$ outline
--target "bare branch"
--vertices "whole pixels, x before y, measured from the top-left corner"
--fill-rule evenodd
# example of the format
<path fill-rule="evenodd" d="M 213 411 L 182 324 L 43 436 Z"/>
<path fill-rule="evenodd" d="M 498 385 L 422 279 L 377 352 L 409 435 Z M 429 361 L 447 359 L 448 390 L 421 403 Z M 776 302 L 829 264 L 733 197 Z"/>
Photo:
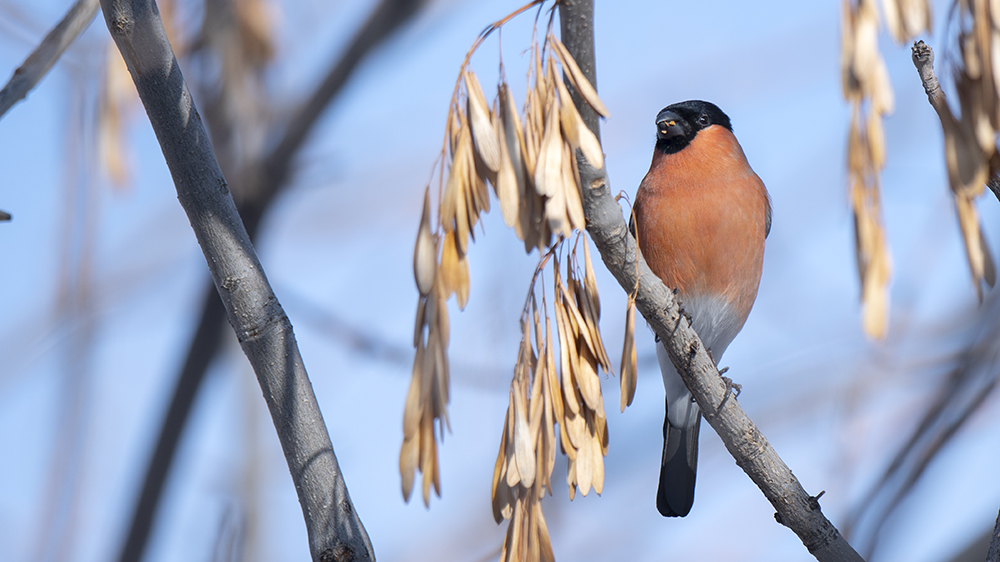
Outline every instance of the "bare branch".
<path fill-rule="evenodd" d="M 863 496 L 864 500 L 848 518 L 843 528 L 861 550 L 872 554 L 877 546 L 880 530 L 941 450 L 947 445 L 973 414 L 979 410 L 997 386 L 998 374 L 992 365 L 1000 352 L 1000 326 L 995 321 L 1000 299 L 992 298 L 989 307 L 980 313 L 970 342 L 958 356 L 954 367 L 942 381 L 936 397 L 928 406 L 909 439 L 902 445 L 877 483 Z"/>
<path fill-rule="evenodd" d="M 262 217 L 276 197 L 288 184 L 292 162 L 322 111 L 335 99 L 363 59 L 411 18 L 422 4 L 422 0 L 383 0 L 355 36 L 343 56 L 333 65 L 325 78 L 289 121 L 274 149 L 266 156 L 236 173 L 236 181 L 243 183 L 240 213 L 251 239 L 255 239 Z M 206 299 L 203 304 L 197 329 L 190 342 L 183 367 L 177 381 L 171 404 L 161 426 L 159 439 L 147 469 L 140 497 L 135 507 L 126 543 L 119 558 L 119 562 L 136 562 L 141 560 L 164 484 L 191 407 L 210 364 L 221 348 L 224 311 L 213 285 L 206 288 Z"/>
<path fill-rule="evenodd" d="M 271 288 L 231 196 L 212 149 L 211 143 L 177 64 L 153 0 L 102 0 L 106 23 L 130 71 L 173 178 L 179 200 L 189 218 L 242 349 L 251 362 L 269 408 L 303 511 L 313 561 L 342 559 L 369 560 L 375 559 L 368 536 L 353 507 L 289 321 Z"/>
<path fill-rule="evenodd" d="M 987 562 L 1000 562 L 1000 513 L 998 513 L 997 520 L 993 531 L 987 558 Z"/>
<path fill-rule="evenodd" d="M 943 121 L 946 119 L 955 120 L 947 103 L 946 97 L 933 70 L 934 55 L 932 49 L 922 41 L 916 41 L 912 48 L 911 57 L 919 75 L 926 94 L 930 103 Z"/>
<path fill-rule="evenodd" d="M 87 28 L 95 17 L 99 7 L 99 0 L 78 0 L 69 10 L 63 18 L 46 36 L 39 45 L 28 57 L 20 67 L 16 69 L 12 77 L 0 92 L 0 119 L 15 104 L 26 96 L 29 91 L 43 78 L 69 45 Z"/>
<path fill-rule="evenodd" d="M 604 263 L 626 291 L 630 292 L 638 285 L 636 306 L 665 344 L 674 365 L 700 406 L 706 420 L 720 436 L 737 463 L 761 490 L 777 511 L 775 518 L 796 533 L 810 552 L 820 561 L 859 561 L 863 560 L 823 514 L 816 497 L 809 495 L 742 409 L 737 400 L 725 400 L 727 388 L 703 345 L 688 321 L 683 318 L 676 299 L 638 254 L 635 240 L 629 233 L 620 208 L 611 194 L 606 169 L 597 170 L 577 155 L 588 229 L 601 253 Z M 581 68 L 596 87 L 593 30 L 593 0 L 561 0 L 560 5 L 562 40 Z M 577 100 L 577 106 L 590 129 L 598 135 L 599 125 L 596 114 Z"/>
<path fill-rule="evenodd" d="M 247 194 L 259 200 L 253 203 L 253 207 L 266 206 L 286 182 L 293 159 L 332 99 L 341 91 L 347 80 L 364 57 L 414 15 L 422 4 L 424 0 L 382 0 L 353 38 L 347 50 L 331 69 L 313 93 L 290 119 L 280 140 L 270 154 L 262 160 L 263 174 L 252 168 L 239 175 L 241 179 L 247 182 Z M 256 186 L 251 182 L 262 182 Z"/>

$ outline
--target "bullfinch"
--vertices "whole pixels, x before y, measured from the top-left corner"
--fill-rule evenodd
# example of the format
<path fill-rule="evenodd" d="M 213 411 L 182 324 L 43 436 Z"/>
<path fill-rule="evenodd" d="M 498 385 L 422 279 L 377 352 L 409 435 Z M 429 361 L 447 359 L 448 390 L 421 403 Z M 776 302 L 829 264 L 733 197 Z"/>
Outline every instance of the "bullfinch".
<path fill-rule="evenodd" d="M 648 265 L 667 287 L 675 290 L 696 331 L 716 364 L 746 321 L 756 297 L 761 276 L 765 240 L 771 227 L 771 201 L 762 181 L 751 168 L 734 134 L 729 117 L 714 104 L 703 101 L 686 101 L 665 107 L 656 117 L 657 138 L 650 168 L 638 188 L 634 208 L 633 234 Z M 666 414 L 663 428 L 664 442 L 656 503 L 658 511 L 664 516 L 687 516 L 693 504 L 701 417 L 699 406 L 675 369 L 657 337 L 656 350 L 666 393 Z"/>

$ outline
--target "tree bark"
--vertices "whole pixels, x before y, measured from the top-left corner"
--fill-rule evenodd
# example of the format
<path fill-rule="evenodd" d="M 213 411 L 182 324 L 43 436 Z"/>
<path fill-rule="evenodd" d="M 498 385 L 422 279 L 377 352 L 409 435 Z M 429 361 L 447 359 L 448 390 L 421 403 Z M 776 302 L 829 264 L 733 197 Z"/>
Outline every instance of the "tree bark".
<path fill-rule="evenodd" d="M 102 0 L 106 23 L 130 71 L 173 178 L 180 203 L 187 214 L 240 345 L 253 366 L 270 411 L 303 511 L 313 561 L 375 560 L 369 538 L 351 502 L 331 442 L 297 346 L 291 324 L 270 287 L 214 155 L 210 141 L 165 34 L 154 0 Z"/>
<path fill-rule="evenodd" d="M 251 240 L 255 240 L 264 215 L 278 195 L 288 185 L 293 161 L 322 113 L 338 95 L 365 57 L 416 14 L 423 2 L 419 0 L 382 0 L 353 38 L 345 53 L 333 64 L 325 77 L 284 127 L 279 141 L 270 153 L 236 173 L 236 181 L 243 185 L 240 213 Z M 146 471 L 142 488 L 134 510 L 125 544 L 118 562 L 137 562 L 141 560 L 155 517 L 165 479 L 170 471 L 177 445 L 185 427 L 191 407 L 211 362 L 221 350 L 225 313 L 214 286 L 208 285 L 197 328 L 190 342 L 168 411 L 162 422 L 158 440 Z"/>
<path fill-rule="evenodd" d="M 776 510 L 775 519 L 796 533 L 810 552 L 821 562 L 846 561 L 863 561 L 832 523 L 823 516 L 816 496 L 809 495 L 734 399 L 689 321 L 685 319 L 678 299 L 649 268 L 637 250 L 636 242 L 629 232 L 620 207 L 612 196 L 606 169 L 597 170 L 577 154 L 588 231 L 600 251 L 604 263 L 627 293 L 637 288 L 636 306 L 663 342 L 676 369 L 695 397 L 707 422 L 715 429 L 738 464 L 761 490 Z M 597 87 L 594 48 L 593 0 L 560 0 L 561 37 L 564 44 L 593 84 Z M 576 105 L 589 128 L 599 136 L 599 124 L 596 113 L 575 97 Z"/>
<path fill-rule="evenodd" d="M 992 535 L 987 558 L 987 562 L 1000 562 L 1000 514 L 999 512 Z"/>

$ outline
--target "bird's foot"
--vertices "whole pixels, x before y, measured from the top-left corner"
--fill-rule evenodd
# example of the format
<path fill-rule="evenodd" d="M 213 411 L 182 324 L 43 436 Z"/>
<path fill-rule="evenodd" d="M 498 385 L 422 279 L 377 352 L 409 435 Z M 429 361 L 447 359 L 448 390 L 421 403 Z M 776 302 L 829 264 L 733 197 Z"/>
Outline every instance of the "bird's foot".
<path fill-rule="evenodd" d="M 741 384 L 733 382 L 733 380 L 725 376 L 721 376 L 726 386 L 726 392 L 715 413 L 720 413 L 730 396 L 737 398 L 741 392 L 742 388 Z M 728 367 L 724 367 L 719 374 L 722 375 L 728 371 Z"/>

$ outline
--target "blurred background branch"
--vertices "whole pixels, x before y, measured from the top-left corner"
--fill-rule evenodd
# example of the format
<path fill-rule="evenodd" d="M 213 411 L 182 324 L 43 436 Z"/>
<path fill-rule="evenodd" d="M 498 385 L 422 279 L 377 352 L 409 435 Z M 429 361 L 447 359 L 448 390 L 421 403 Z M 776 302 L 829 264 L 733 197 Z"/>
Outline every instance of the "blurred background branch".
<path fill-rule="evenodd" d="M 173 177 L 181 205 L 186 212 L 204 254 L 231 325 L 256 374 L 271 414 L 302 507 L 312 559 L 318 561 L 341 559 L 374 560 L 374 553 L 366 532 L 352 504 L 288 318 L 275 297 L 233 201 L 196 108 L 186 87 L 154 1 L 126 3 L 122 0 L 107 0 L 102 4 L 109 31 L 125 59 Z"/>
<path fill-rule="evenodd" d="M 985 404 L 997 385 L 997 362 L 1000 357 L 1000 325 L 997 321 L 1000 303 L 995 293 L 990 293 L 982 307 L 971 320 L 965 345 L 952 355 L 944 358 L 943 363 L 951 366 L 940 380 L 931 400 L 921 409 L 922 413 L 908 439 L 900 445 L 882 474 L 851 512 L 844 527 L 845 531 L 870 558 L 875 553 L 882 528 L 904 499 L 908 497 L 929 466 L 975 413 Z M 954 116 L 934 71 L 934 52 L 923 40 L 912 45 L 911 57 L 928 100 L 939 118 L 945 137 L 946 160 L 956 197 L 967 198 L 970 191 L 982 193 L 986 166 L 996 148 L 981 150 L 974 131 L 976 115 L 983 115 L 983 108 L 968 105 L 983 98 L 960 92 L 972 88 L 963 69 L 955 74 L 963 106 L 960 120 Z M 974 238 L 981 237 L 976 216 L 962 218 L 962 202 L 958 202 L 961 223 L 971 219 L 975 224 Z M 985 264 L 993 264 L 984 245 L 980 248 L 986 253 Z M 979 281 L 977 277 L 974 281 L 979 291 Z"/>
<path fill-rule="evenodd" d="M 602 124 L 606 155 L 619 187 L 632 194 L 649 164 L 651 118 L 666 104 L 695 97 L 715 101 L 731 115 L 747 156 L 772 193 L 776 214 L 757 303 L 743 333 L 726 356 L 745 389 L 738 400 L 809 489 L 823 490 L 822 511 L 840 528 L 865 506 L 851 534 L 880 561 L 983 560 L 1000 504 L 994 441 L 1000 394 L 994 390 L 963 419 L 994 366 L 977 352 L 994 299 L 991 292 L 977 309 L 947 182 L 939 120 L 916 81 L 909 50 L 874 34 L 896 91 L 896 114 L 883 117 L 887 166 L 881 171 L 883 221 L 893 246 L 892 316 L 885 341 L 870 343 L 858 326 L 858 278 L 844 166 L 850 107 L 841 97 L 841 5 L 837 3 L 595 2 L 594 33 L 601 55 L 601 95 L 613 117 Z M 0 324 L 0 451 L 0 539 L 6 560 L 104 560 L 119 557 L 148 467 L 162 469 L 143 559 L 250 561 L 308 557 L 305 529 L 276 436 L 246 362 L 226 332 L 218 295 L 205 283 L 204 264 L 145 119 L 136 119 L 134 87 L 102 25 L 80 35 L 25 102 L 2 117 L 0 205 L 19 219 L 0 225 L 1 285 L 7 322 Z M 292 156 L 283 182 L 252 233 L 275 289 L 292 319 L 354 499 L 381 557 L 399 561 L 487 559 L 504 538 L 483 502 L 496 456 L 495 430 L 503 417 L 518 329 L 510 320 L 524 303 L 523 283 L 536 264 L 507 233 L 498 212 L 484 217 L 472 259 L 477 270 L 468 310 L 452 316 L 452 429 L 440 458 L 446 490 L 430 511 L 399 501 L 399 407 L 406 395 L 412 356 L 412 240 L 428 169 L 440 146 L 440 123 L 461 57 L 482 26 L 525 2 L 488 0 L 474 3 L 430 2 L 362 58 Z M 294 114 L 304 108 L 382 2 L 157 0 L 240 212 L 269 174 L 262 163 L 282 145 Z M 766 561 L 802 558 L 800 542 L 770 519 L 774 511 L 714 437 L 704 441 L 699 509 L 680 525 L 663 524 L 649 496 L 659 458 L 663 403 L 651 340 L 639 325 L 638 391 L 627 414 L 608 413 L 611 438 L 604 495 L 568 502 L 564 488 L 545 508 L 558 559 L 658 560 L 668 548 L 679 558 Z M 12 71 L 67 11 L 72 0 L 0 0 L 0 62 Z M 519 60 L 532 32 L 530 23 L 507 26 L 472 62 L 485 87 L 499 74 L 493 49 L 500 49 L 512 91 L 523 92 Z M 603 299 L 602 329 L 614 343 L 623 329 L 624 298 L 611 275 L 597 267 Z M 945 16 L 960 4 L 943 0 L 933 6 L 942 62 L 962 62 Z M 201 372 L 181 415 L 164 416 L 183 372 Z M 998 205 L 980 203 L 985 236 L 997 247 Z M 167 425 L 176 434 L 168 463 L 155 444 Z M 673 51 L 663 48 L 663 21 L 712 22 L 671 28 Z M 121 184 L 103 158 L 113 153 L 130 168 Z M 198 341 L 210 352 L 189 365 L 184 358 Z M 941 87 L 955 106 L 949 69 L 943 68 Z M 606 399 L 615 401 L 618 380 L 602 379 Z M 919 475 L 891 511 L 885 509 L 919 468 Z M 717 541 L 718 521 L 727 521 L 733 540 Z M 874 503 L 867 497 L 898 463 Z M 117 144 L 102 138 L 104 129 L 118 129 Z M 871 2 L 881 15 L 892 2 Z M 110 85 L 124 75 L 126 89 Z"/>
<path fill-rule="evenodd" d="M 100 5 L 99 0 L 77 0 L 68 11 L 64 17 L 46 36 L 38 46 L 16 70 L 11 78 L 0 92 L 0 120 L 12 106 L 25 97 L 30 90 L 42 79 L 67 48 L 90 24 L 96 15 Z"/>
<path fill-rule="evenodd" d="M 992 293 L 983 308 L 977 312 L 966 347 L 944 359 L 942 363 L 953 365 L 939 381 L 938 386 L 927 405 L 923 407 L 913 432 L 901 445 L 880 477 L 863 496 L 863 500 L 853 509 L 844 526 L 845 533 L 870 557 L 874 554 L 882 528 L 900 504 L 911 492 L 930 464 L 968 421 L 985 403 L 997 386 L 997 361 L 1000 356 L 1000 324 L 996 320 L 1000 311 L 1000 299 Z"/>
<path fill-rule="evenodd" d="M 264 90 L 259 82 L 265 59 L 241 60 L 247 54 L 240 33 L 228 33 L 229 41 L 220 41 L 227 24 L 239 20 L 233 15 L 246 5 L 228 0 L 208 0 L 200 39 L 195 46 L 194 56 L 213 56 L 230 63 L 224 66 L 231 72 L 222 74 L 222 83 L 213 88 L 203 84 L 202 91 L 207 99 L 206 120 L 225 175 L 232 179 L 230 185 L 237 200 L 241 218 L 252 240 L 256 240 L 262 219 L 277 196 L 287 184 L 295 158 L 322 113 L 335 99 L 365 56 L 386 40 L 418 11 L 421 0 L 382 0 L 354 36 L 346 50 L 331 66 L 323 80 L 286 122 L 267 125 L 259 121 L 269 102 L 259 96 Z M 193 334 L 151 457 L 119 560 L 123 562 L 137 562 L 142 559 L 162 493 L 183 430 L 209 367 L 222 348 L 223 335 L 229 331 L 224 322 L 225 314 L 214 285 L 210 283 L 204 290 L 205 295 L 196 329 Z M 256 152 L 244 142 L 253 136 L 278 139 L 270 151 Z M 253 125 L 269 129 L 265 132 L 245 130 Z"/>

